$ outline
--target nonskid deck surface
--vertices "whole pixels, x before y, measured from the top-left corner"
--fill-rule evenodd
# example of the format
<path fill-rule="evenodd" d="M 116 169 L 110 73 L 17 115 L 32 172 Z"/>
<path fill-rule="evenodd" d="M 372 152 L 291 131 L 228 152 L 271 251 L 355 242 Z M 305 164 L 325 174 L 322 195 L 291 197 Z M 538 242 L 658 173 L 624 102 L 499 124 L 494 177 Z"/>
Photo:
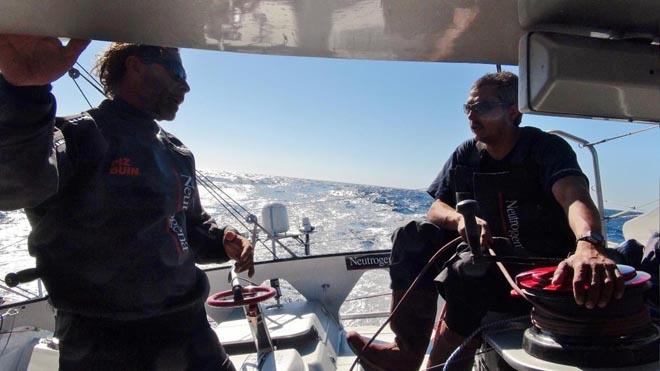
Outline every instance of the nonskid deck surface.
<path fill-rule="evenodd" d="M 294 368 L 286 368 L 294 362 L 281 361 L 287 357 L 297 357 L 288 351 L 297 351 L 306 366 L 303 370 L 327 370 L 348 371 L 355 360 L 356 356 L 346 342 L 346 332 L 353 330 L 365 336 L 373 336 L 380 326 L 350 326 L 342 330 L 318 303 L 302 303 L 289 303 L 283 308 L 272 308 L 264 310 L 267 325 L 274 343 L 283 344 L 275 350 L 276 357 L 280 358 L 277 370 L 298 370 Z M 237 344 L 252 344 L 252 339 L 247 322 L 236 313 L 216 327 L 216 333 L 228 352 L 237 370 L 251 371 L 256 369 L 256 354 L 253 347 L 246 353 L 236 353 Z M 386 326 L 376 339 L 377 342 L 394 342 L 394 335 L 390 327 Z M 356 371 L 364 371 L 359 363 L 352 369 Z M 430 346 L 423 363 L 425 364 L 430 351 Z"/>
<path fill-rule="evenodd" d="M 305 363 L 307 368 L 303 370 L 326 370 L 349 371 L 356 358 L 356 356 L 346 342 L 343 334 L 337 341 L 338 349 L 336 353 L 335 361 L 331 367 L 327 369 L 323 368 L 318 368 L 319 364 L 312 360 L 313 356 L 300 354 Z M 230 358 L 238 370 L 245 371 L 257 370 L 256 365 L 256 353 L 250 353 L 241 354 L 230 354 Z M 377 330 L 379 326 L 356 326 L 345 329 L 347 331 L 354 330 L 365 336 L 372 336 Z M 376 342 L 392 342 L 395 336 L 387 325 L 384 330 L 377 337 Z M 290 357 L 296 357 L 290 353 L 280 354 L 280 363 L 290 364 L 293 362 L 282 362 L 281 358 Z M 223 326 L 221 330 L 226 330 L 233 328 L 241 327 L 241 324 L 235 323 L 228 326 Z M 430 351 L 429 347 L 422 366 L 419 370 L 425 370 L 425 365 Z M 309 316 L 303 316 L 296 319 L 305 322 L 309 321 Z M 359 363 L 353 369 L 353 371 L 362 371 L 364 370 Z M 277 354 L 292 349 L 278 348 L 275 353 Z M 277 338 L 277 330 L 272 333 Z M 317 354 L 314 356 L 319 356 L 323 357 L 323 355 Z M 242 329 L 243 333 L 247 329 Z M 298 325 L 293 326 L 298 327 Z"/>
<path fill-rule="evenodd" d="M 271 370 L 297 370 L 298 368 L 289 368 L 295 361 L 284 361 L 288 357 L 298 357 L 293 352 L 297 352 L 306 367 L 300 370 L 326 370 L 349 371 L 356 357 L 344 338 L 347 331 L 354 330 L 365 336 L 373 336 L 380 326 L 351 326 L 342 330 L 334 319 L 328 316 L 326 311 L 317 303 L 300 302 L 302 303 L 288 303 L 285 307 L 265 309 L 266 320 L 273 342 L 278 344 L 275 354 L 278 359 L 278 367 Z M 247 371 L 256 370 L 256 357 L 249 328 L 246 320 L 236 311 L 215 328 L 217 334 L 230 355 L 232 361 L 238 370 Z M 395 336 L 387 325 L 375 340 L 379 342 L 392 342 Z M 359 363 L 352 369 L 356 371 L 364 371 Z M 423 364 L 425 364 L 430 348 L 429 348 Z M 263 370 L 270 370 L 264 366 Z"/>
<path fill-rule="evenodd" d="M 349 371 L 356 357 L 346 341 L 345 336 L 346 332 L 354 330 L 365 336 L 372 337 L 380 326 L 351 326 L 342 330 L 320 305 L 316 303 L 301 302 L 285 304 L 285 307 L 264 309 L 266 320 L 271 336 L 277 348 L 275 355 L 278 360 L 278 367 L 272 370 L 299 370 L 295 368 L 287 368 L 296 361 L 286 361 L 286 357 L 297 357 L 296 350 L 305 365 L 304 370 L 326 370 Z M 232 361 L 238 370 L 248 371 L 256 370 L 257 359 L 253 344 L 252 336 L 246 320 L 242 318 L 239 311 L 235 311 L 215 328 L 216 333 L 228 352 Z M 392 342 L 395 336 L 387 325 L 376 338 L 375 342 Z M 423 363 L 425 366 L 430 350 L 430 344 Z M 359 363 L 352 370 L 363 371 Z M 424 365 L 419 370 L 425 370 Z M 265 367 L 261 370 L 270 370 Z"/>
<path fill-rule="evenodd" d="M 332 318 L 320 304 L 313 302 L 295 302 L 282 305 L 264 308 L 265 321 L 276 349 L 271 360 L 272 368 L 267 364 L 262 366 L 261 370 L 348 370 L 355 357 L 345 341 L 345 334 L 336 320 Z M 252 335 L 247 321 L 239 310 L 234 310 L 230 315 L 225 315 L 225 319 L 214 328 L 215 332 L 228 353 L 237 370 L 257 370 L 257 359 Z M 383 336 L 392 338 L 389 329 Z M 356 367 L 356 371 L 362 368 Z"/>

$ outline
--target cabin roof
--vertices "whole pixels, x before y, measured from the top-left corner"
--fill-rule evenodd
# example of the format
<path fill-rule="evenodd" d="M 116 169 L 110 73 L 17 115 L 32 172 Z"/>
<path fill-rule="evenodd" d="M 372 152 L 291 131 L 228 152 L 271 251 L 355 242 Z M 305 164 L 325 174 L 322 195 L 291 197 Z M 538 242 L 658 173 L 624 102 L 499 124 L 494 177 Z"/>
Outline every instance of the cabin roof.
<path fill-rule="evenodd" d="M 388 60 L 466 62 L 508 64 L 518 64 L 518 40 L 526 30 L 547 30 L 577 34 L 603 33 L 623 37 L 658 37 L 660 2 L 643 0 L 604 2 L 597 0 L 348 0 L 199 0 L 195 1 L 175 0 L 99 0 L 79 1 L 57 0 L 5 0 L 0 15 L 0 32 L 124 41 L 192 48 L 283 55 Z"/>

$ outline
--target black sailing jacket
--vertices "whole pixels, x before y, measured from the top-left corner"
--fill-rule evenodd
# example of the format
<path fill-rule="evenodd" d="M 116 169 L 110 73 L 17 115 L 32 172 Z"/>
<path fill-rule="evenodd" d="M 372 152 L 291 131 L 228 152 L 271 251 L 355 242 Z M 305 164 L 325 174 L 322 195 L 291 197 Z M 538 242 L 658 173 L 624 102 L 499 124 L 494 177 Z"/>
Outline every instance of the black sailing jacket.
<path fill-rule="evenodd" d="M 119 99 L 104 101 L 98 108 L 70 118 L 55 118 L 55 99 L 48 87 L 14 87 L 0 77 L 0 210 L 24 209 L 33 228 L 28 241 L 29 253 L 36 257 L 37 265 L 52 302 L 57 309 L 89 316 L 125 319 L 147 318 L 202 305 L 209 291 L 208 279 L 193 263 L 228 260 L 222 244 L 223 228 L 219 228 L 201 206 L 196 183 L 194 159 L 190 151 L 177 139 L 164 131 L 148 116 Z"/>

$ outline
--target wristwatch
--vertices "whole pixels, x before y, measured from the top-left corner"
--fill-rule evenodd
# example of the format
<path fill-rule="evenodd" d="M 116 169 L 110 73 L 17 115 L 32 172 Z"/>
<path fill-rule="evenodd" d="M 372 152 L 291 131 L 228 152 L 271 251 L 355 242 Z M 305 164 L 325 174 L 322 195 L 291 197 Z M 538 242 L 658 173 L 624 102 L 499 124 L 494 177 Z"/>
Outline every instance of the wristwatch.
<path fill-rule="evenodd" d="M 577 236 L 576 242 L 582 241 L 586 241 L 597 247 L 604 247 L 605 245 L 605 240 L 601 233 L 600 233 L 596 231 L 588 231 L 578 237 Z"/>

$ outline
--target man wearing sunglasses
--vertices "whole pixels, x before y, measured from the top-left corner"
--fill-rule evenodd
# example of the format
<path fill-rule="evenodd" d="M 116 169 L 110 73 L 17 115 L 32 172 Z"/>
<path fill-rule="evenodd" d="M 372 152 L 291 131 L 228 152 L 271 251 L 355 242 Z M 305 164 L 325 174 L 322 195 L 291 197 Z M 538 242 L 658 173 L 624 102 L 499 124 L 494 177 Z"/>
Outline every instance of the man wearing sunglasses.
<path fill-rule="evenodd" d="M 563 258 L 573 251 L 572 256 L 561 263 L 554 278 L 557 284 L 571 279 L 576 302 L 589 308 L 603 307 L 611 300 L 623 296 L 623 281 L 614 262 L 605 256 L 599 214 L 589 195 L 587 179 L 580 169 L 574 152 L 563 139 L 532 127 L 520 127 L 522 116 L 517 107 L 518 76 L 508 72 L 484 75 L 473 84 L 463 108 L 474 137 L 460 145 L 453 153 L 427 191 L 435 200 L 428 212 L 425 220 L 413 221 L 394 232 L 390 271 L 392 294 L 392 309 L 396 306 L 429 259 L 444 244 L 459 235 L 465 240 L 465 220 L 455 210 L 456 204 L 465 199 L 474 199 L 478 201 L 477 223 L 481 228 L 480 243 L 486 248 L 492 248 L 500 255 L 510 255 Z M 423 275 L 415 289 L 410 291 L 391 319 L 390 325 L 396 336 L 394 343 L 365 345 L 369 339 L 354 332 L 348 333 L 347 342 L 356 353 L 361 353 L 361 362 L 366 370 L 418 370 L 428 345 L 436 314 L 437 289 L 433 281 L 439 272 L 439 290 L 446 302 L 436 329 L 428 367 L 440 367 L 453 351 L 477 328 L 488 311 L 529 313 L 529 306 L 523 301 L 509 298 L 510 288 L 495 265 L 476 267 L 471 263 L 469 252 L 444 257 L 441 264 Z M 477 344 L 472 341 L 461 354 L 462 361 L 452 365 L 449 369 L 471 369 L 473 355 Z M 507 266 L 513 274 L 530 268 L 530 266 Z"/>
<path fill-rule="evenodd" d="M 72 40 L 64 47 L 57 38 L 10 35 L 0 36 L 0 210 L 24 209 L 32 226 L 28 246 L 57 313 L 55 336 L 59 338 L 59 370 L 235 370 L 207 321 L 204 304 L 209 292 L 209 284 L 205 274 L 195 266 L 195 262 L 219 262 L 234 259 L 239 271 L 253 272 L 253 248 L 250 242 L 230 227 L 219 227 L 201 206 L 196 183 L 194 159 L 191 153 L 177 138 L 163 130 L 156 121 L 173 120 L 190 87 L 177 49 L 135 44 L 114 43 L 99 57 L 96 68 L 108 99 L 86 113 L 66 118 L 55 117 L 56 107 L 50 84 L 67 72 L 87 45 L 88 41 Z"/>

